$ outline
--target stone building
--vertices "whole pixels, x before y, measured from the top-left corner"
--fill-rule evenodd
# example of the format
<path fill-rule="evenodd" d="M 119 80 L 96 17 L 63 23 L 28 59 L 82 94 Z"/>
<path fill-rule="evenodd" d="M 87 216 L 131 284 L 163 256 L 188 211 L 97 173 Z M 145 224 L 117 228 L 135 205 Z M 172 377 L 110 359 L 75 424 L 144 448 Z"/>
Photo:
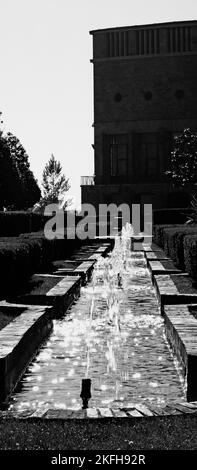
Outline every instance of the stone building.
<path fill-rule="evenodd" d="M 81 177 L 82 203 L 93 203 L 97 207 L 99 203 L 152 203 L 154 208 L 164 207 L 168 204 L 169 194 L 169 185 L 164 174 L 169 164 L 170 152 L 174 135 L 182 132 L 184 128 L 189 127 L 197 130 L 197 21 L 178 22 L 144 25 L 96 30 L 90 32 L 93 38 L 94 96 L 94 157 L 95 173 L 94 177 Z"/>

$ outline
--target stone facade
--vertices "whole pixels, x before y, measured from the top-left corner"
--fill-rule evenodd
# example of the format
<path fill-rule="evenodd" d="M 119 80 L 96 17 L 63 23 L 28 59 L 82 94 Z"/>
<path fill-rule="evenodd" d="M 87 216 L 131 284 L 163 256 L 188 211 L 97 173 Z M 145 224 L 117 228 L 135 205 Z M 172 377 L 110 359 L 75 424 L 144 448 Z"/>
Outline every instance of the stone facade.
<path fill-rule="evenodd" d="M 82 202 L 94 203 L 96 207 L 100 203 L 152 203 L 155 208 L 165 206 L 169 190 L 169 186 L 165 179 L 164 172 L 168 168 L 173 136 L 183 131 L 186 126 L 197 130 L 197 21 L 182 22 L 115 28 L 92 31 L 93 41 L 94 91 L 94 130 L 95 178 L 94 185 L 82 184 Z"/>

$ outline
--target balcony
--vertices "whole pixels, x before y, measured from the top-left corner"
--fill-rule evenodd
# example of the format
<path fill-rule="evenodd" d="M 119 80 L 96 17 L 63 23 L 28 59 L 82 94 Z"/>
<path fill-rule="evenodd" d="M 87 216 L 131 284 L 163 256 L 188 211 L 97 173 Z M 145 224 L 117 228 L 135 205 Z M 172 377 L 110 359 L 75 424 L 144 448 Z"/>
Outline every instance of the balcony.
<path fill-rule="evenodd" d="M 91 186 L 95 184 L 95 177 L 93 176 L 81 176 L 81 186 Z"/>

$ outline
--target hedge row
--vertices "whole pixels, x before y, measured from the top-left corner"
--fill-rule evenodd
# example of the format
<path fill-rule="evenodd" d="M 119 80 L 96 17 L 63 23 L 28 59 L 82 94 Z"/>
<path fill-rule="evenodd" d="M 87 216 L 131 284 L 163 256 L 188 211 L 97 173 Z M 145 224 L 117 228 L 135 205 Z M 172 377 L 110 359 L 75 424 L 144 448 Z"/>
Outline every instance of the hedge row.
<path fill-rule="evenodd" d="M 0 296 L 1 301 L 7 294 L 16 292 L 22 284 L 28 279 L 31 274 L 38 272 L 50 271 L 52 261 L 54 260 L 68 257 L 80 243 L 78 240 L 56 240 L 47 240 L 41 232 L 29 235 L 24 235 L 20 237 L 4 238 L 0 238 L 0 261 L 1 271 Z"/>
<path fill-rule="evenodd" d="M 41 230 L 44 226 L 48 218 L 41 214 L 32 213 L 26 212 L 16 212 L 9 211 L 5 212 L 0 212 L 0 237 L 7 236 L 17 236 L 22 233 L 27 233 Z"/>
<path fill-rule="evenodd" d="M 184 239 L 184 253 L 185 265 L 186 269 L 190 276 L 194 279 L 196 284 L 197 284 L 197 235 L 186 235 Z"/>
<path fill-rule="evenodd" d="M 156 226 L 154 227 L 153 238 L 156 243 L 163 248 L 165 252 L 174 262 L 176 266 L 180 269 L 187 271 L 192 277 L 197 282 L 197 224 L 195 225 L 180 225 L 174 226 L 164 225 Z"/>

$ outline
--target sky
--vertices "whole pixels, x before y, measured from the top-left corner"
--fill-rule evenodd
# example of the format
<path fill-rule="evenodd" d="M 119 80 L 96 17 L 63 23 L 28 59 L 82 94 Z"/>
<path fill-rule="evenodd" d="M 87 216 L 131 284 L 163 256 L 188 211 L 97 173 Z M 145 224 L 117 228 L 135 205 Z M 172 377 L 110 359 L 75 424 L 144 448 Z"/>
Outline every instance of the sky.
<path fill-rule="evenodd" d="M 12 133 L 18 137 L 28 153 L 32 171 L 40 184 L 44 167 L 52 154 L 61 162 L 64 173 L 69 177 L 71 187 L 70 194 L 78 207 L 80 200 L 80 175 L 94 175 L 93 139 L 93 66 L 90 62 L 92 55 L 92 38 L 89 34 L 90 30 L 110 27 L 170 21 L 189 20 L 197 19 L 197 0 L 137 0 L 0 0 L 0 42 L 1 48 L 0 71 L 0 110 L 3 114 L 3 130 Z"/>

